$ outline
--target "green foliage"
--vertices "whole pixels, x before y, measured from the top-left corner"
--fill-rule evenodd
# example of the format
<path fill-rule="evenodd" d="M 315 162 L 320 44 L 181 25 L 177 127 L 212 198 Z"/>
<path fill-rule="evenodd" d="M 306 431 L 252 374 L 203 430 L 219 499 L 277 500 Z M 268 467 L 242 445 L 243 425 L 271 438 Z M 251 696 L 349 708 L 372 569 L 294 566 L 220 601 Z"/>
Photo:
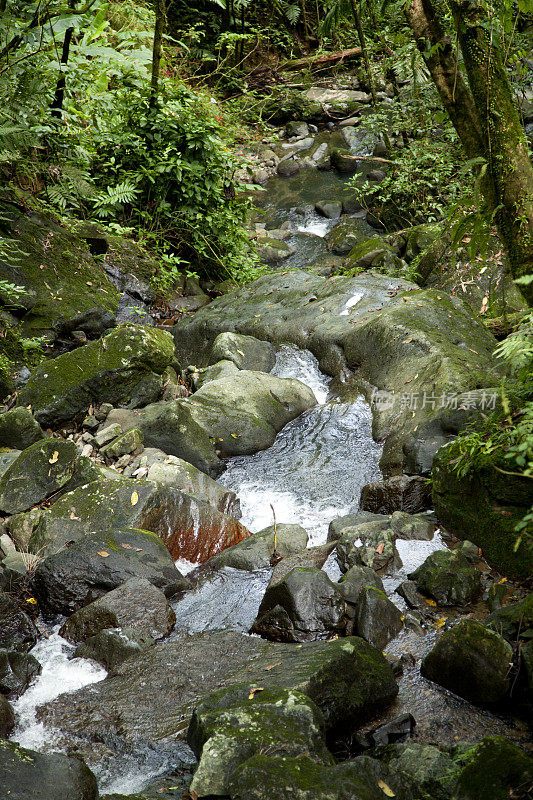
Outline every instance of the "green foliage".
<path fill-rule="evenodd" d="M 491 465 L 502 472 L 533 480 L 533 312 L 523 320 L 518 329 L 503 341 L 495 350 L 495 355 L 505 361 L 513 380 L 501 389 L 502 407 L 485 420 L 482 426 L 459 437 L 456 442 L 459 454 L 453 466 L 459 478 L 465 476 L 473 469 Z M 516 527 L 519 535 L 515 544 L 516 551 L 525 535 L 533 529 L 533 505 Z"/>

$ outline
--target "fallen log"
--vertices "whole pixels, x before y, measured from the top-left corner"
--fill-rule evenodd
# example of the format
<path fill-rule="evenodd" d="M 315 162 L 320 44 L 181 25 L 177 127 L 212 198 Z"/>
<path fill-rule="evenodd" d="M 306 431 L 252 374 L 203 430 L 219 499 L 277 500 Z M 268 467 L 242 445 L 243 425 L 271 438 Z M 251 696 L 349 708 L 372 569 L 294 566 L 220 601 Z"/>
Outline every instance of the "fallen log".
<path fill-rule="evenodd" d="M 356 47 L 340 51 L 318 55 L 307 56 L 299 59 L 295 59 L 285 62 L 278 67 L 278 70 L 283 71 L 296 70 L 307 67 L 312 67 L 316 65 L 324 65 L 333 64 L 344 61 L 352 60 L 361 56 L 362 52 L 360 47 Z"/>

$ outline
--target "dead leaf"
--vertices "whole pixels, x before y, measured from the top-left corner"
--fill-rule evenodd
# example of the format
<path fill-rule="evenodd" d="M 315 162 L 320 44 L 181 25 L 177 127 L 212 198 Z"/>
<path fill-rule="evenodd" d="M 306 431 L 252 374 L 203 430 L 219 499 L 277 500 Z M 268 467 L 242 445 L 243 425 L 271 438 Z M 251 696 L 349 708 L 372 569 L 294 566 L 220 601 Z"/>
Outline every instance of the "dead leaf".
<path fill-rule="evenodd" d="M 270 670 L 277 666 L 281 664 L 283 662 L 277 662 L 274 664 L 270 665 L 266 667 L 265 666 L 265 670 Z"/>
<path fill-rule="evenodd" d="M 387 797 L 394 797 L 396 796 L 394 792 L 392 790 L 383 780 L 379 779 L 378 782 L 378 786 Z"/>
<path fill-rule="evenodd" d="M 110 554 L 106 551 L 97 551 L 100 556 L 104 557 L 108 557 L 109 555 Z"/>
<path fill-rule="evenodd" d="M 264 687 L 255 687 L 250 689 L 249 699 L 253 699 L 256 693 L 257 693 L 264 690 Z"/>
<path fill-rule="evenodd" d="M 441 617 L 434 623 L 434 627 L 438 629 L 442 628 L 445 624 L 447 620 L 447 617 Z"/>
<path fill-rule="evenodd" d="M 384 543 L 380 543 L 376 548 L 375 552 L 379 554 L 382 554 L 384 549 Z"/>
<path fill-rule="evenodd" d="M 58 461 L 59 453 L 58 451 L 54 451 L 53 455 L 52 456 L 49 460 L 50 465 L 51 464 L 55 464 Z"/>
<path fill-rule="evenodd" d="M 131 496 L 131 505 L 134 506 L 138 503 L 139 499 L 138 494 L 136 491 L 134 491 Z"/>
<path fill-rule="evenodd" d="M 408 383 L 414 380 L 418 377 L 418 373 L 411 378 L 405 381 L 405 383 Z"/>
<path fill-rule="evenodd" d="M 428 604 L 433 607 L 436 607 L 437 603 L 434 600 L 427 598 L 426 597 L 425 602 Z"/>
<path fill-rule="evenodd" d="M 125 543 L 121 543 L 121 546 L 126 549 L 132 549 L 132 546 L 129 544 Z"/>
<path fill-rule="evenodd" d="M 132 549 L 134 549 L 134 551 L 138 552 L 142 552 L 143 550 L 143 548 L 140 548 L 136 547 Z"/>
<path fill-rule="evenodd" d="M 73 510 L 70 515 L 70 519 L 73 520 L 78 520 L 78 522 L 81 518 L 76 516 L 75 512 Z"/>
<path fill-rule="evenodd" d="M 91 286 L 93 285 L 93 283 L 89 281 L 88 282 L 87 280 L 86 285 Z"/>

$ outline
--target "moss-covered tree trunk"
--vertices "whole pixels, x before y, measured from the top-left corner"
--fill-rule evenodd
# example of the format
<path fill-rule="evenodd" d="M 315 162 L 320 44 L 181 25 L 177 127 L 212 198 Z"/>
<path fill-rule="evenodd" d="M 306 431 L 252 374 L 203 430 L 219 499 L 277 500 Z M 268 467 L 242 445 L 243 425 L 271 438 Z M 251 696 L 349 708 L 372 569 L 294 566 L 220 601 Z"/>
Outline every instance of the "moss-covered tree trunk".
<path fill-rule="evenodd" d="M 457 36 L 463 55 L 468 81 L 459 69 L 457 55 L 445 31 L 440 0 L 410 0 L 405 7 L 406 16 L 426 65 L 469 159 L 482 157 L 488 165 L 481 175 L 481 186 L 489 209 L 494 212 L 499 234 L 508 256 L 514 279 L 533 273 L 533 169 L 528 157 L 525 136 L 513 100 L 496 37 L 491 35 L 490 20 L 486 11 L 473 0 L 452 0 Z M 520 287 L 528 300 L 533 305 L 533 284 Z"/>
<path fill-rule="evenodd" d="M 517 109 L 514 104 L 499 40 L 492 32 L 490 19 L 485 8 L 475 1 L 467 0 L 452 0 L 451 4 L 462 54 L 478 118 L 481 122 L 485 145 L 485 153 L 499 210 L 496 215 L 498 230 L 507 252 L 514 278 L 533 274 L 533 168 L 528 155 L 528 147 Z M 529 300 L 533 305 L 533 285 L 529 285 Z"/>
<path fill-rule="evenodd" d="M 163 38 L 166 28 L 167 21 L 166 12 L 166 0 L 154 0 L 155 16 L 151 78 L 152 102 L 154 102 L 157 95 L 160 72 L 160 66 L 162 55 Z"/>
<path fill-rule="evenodd" d="M 351 0 L 352 11 L 364 61 L 372 98 L 373 105 L 377 105 L 377 96 L 369 58 L 363 29 L 357 4 L 357 0 Z"/>

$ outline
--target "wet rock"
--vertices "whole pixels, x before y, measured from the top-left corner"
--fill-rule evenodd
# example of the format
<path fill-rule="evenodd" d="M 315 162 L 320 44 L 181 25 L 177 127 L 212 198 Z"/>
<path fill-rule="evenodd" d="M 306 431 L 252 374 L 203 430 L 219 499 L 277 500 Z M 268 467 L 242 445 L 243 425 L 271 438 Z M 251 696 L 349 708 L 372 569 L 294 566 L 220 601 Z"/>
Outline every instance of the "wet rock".
<path fill-rule="evenodd" d="M 480 547 L 486 560 L 502 574 L 526 580 L 533 572 L 533 538 L 524 534 L 516 547 L 518 537 L 515 526 L 525 516 L 533 501 L 533 491 L 530 478 L 522 478 L 502 473 L 500 469 L 506 469 L 506 461 L 485 464 L 482 468 L 474 468 L 465 476 L 458 478 L 454 469 L 454 461 L 459 455 L 458 446 L 452 443 L 440 449 L 435 457 L 433 473 L 433 499 L 436 514 L 444 527 L 459 539 L 468 539 Z"/>
<path fill-rule="evenodd" d="M 410 608 L 417 609 L 427 609 L 427 605 L 420 596 L 417 591 L 417 584 L 413 581 L 408 580 L 401 583 L 395 590 L 398 595 L 402 597 Z"/>
<path fill-rule="evenodd" d="M 29 654 L 3 648 L 0 648 L 0 692 L 13 697 L 17 697 L 25 691 L 32 679 L 41 673 L 41 666 L 35 657 Z"/>
<path fill-rule="evenodd" d="M 270 757 L 306 757 L 323 764 L 332 765 L 333 759 L 325 745 L 323 716 L 318 707 L 305 695 L 288 689 L 264 688 L 256 692 L 253 684 L 245 684 L 222 689 L 209 695 L 195 708 L 186 738 L 200 761 L 189 790 L 201 797 L 227 795 L 230 781 L 236 769 L 253 755 L 267 751 Z"/>
<path fill-rule="evenodd" d="M 257 241 L 257 252 L 262 262 L 269 264 L 285 260 L 295 252 L 295 248 L 285 242 L 266 236 Z M 293 168 L 298 166 L 293 160 L 281 162 L 278 166 L 278 174 L 288 173 L 289 175 L 294 174 Z"/>
<path fill-rule="evenodd" d="M 326 543 L 325 545 L 303 549 L 296 553 L 284 557 L 274 566 L 269 584 L 270 586 L 283 580 L 294 568 L 298 567 L 320 569 L 323 567 L 334 548 L 334 544 L 330 543 Z"/>
<path fill-rule="evenodd" d="M 296 642 L 311 641 L 328 638 L 336 634 L 343 634 L 347 621 L 344 601 L 336 586 L 323 571 L 310 568 L 296 567 L 278 583 L 269 586 L 259 607 L 258 614 L 251 631 L 274 641 Z"/>
<path fill-rule="evenodd" d="M 315 204 L 315 210 L 320 214 L 325 217 L 329 219 L 336 219 L 340 217 L 342 212 L 342 203 L 338 202 L 319 202 Z"/>
<path fill-rule="evenodd" d="M 228 377 L 235 374 L 239 369 L 233 361 L 226 360 L 222 360 L 210 366 L 202 368 L 195 368 L 189 367 L 187 371 L 190 380 L 195 390 L 197 390 L 210 381 Z"/>
<path fill-rule="evenodd" d="M 403 565 L 395 545 L 395 537 L 393 532 L 384 526 L 382 522 L 369 522 L 344 529 L 342 538 L 338 540 L 336 550 L 337 560 L 342 571 L 346 571 L 355 565 L 370 567 L 375 571 L 389 573 L 396 571 Z"/>
<path fill-rule="evenodd" d="M 230 795 L 233 800 L 270 800 L 273 796 L 280 800 L 345 800 L 349 798 L 356 800 L 383 800 L 385 793 L 379 781 L 386 787 L 388 796 L 393 796 L 400 800 L 415 800 L 417 788 L 410 778 L 373 759 L 363 756 L 328 768 L 306 758 L 271 758 L 266 755 L 254 755 L 236 771 L 230 784 Z"/>
<path fill-rule="evenodd" d="M 504 639 L 475 620 L 462 620 L 440 637 L 435 646 L 424 659 L 421 666 L 421 675 L 474 703 L 492 705 L 503 700 L 510 688 L 510 666 L 513 654 L 512 649 Z"/>
<path fill-rule="evenodd" d="M 131 578 L 120 586 L 72 614 L 60 630 L 60 635 L 73 644 L 81 642 L 105 629 L 127 627 L 132 628 L 155 639 L 167 636 L 174 626 L 176 619 L 175 614 L 162 591 L 143 578 Z"/>
<path fill-rule="evenodd" d="M 167 547 L 174 559 L 183 558 L 193 561 L 205 561 L 211 556 L 247 537 L 249 533 L 236 519 L 220 512 L 211 505 L 171 486 L 161 485 L 149 481 L 129 480 L 118 477 L 94 482 L 70 492 L 62 498 L 42 517 L 31 539 L 31 549 L 48 555 L 59 551 L 70 542 L 75 542 L 89 533 L 137 528 L 157 534 Z"/>
<path fill-rule="evenodd" d="M 412 735 L 416 724 L 414 717 L 407 712 L 365 734 L 357 734 L 357 744 L 363 749 L 368 749 L 378 747 L 382 747 L 399 742 L 403 742 Z"/>
<path fill-rule="evenodd" d="M 359 596 L 355 610 L 355 630 L 357 634 L 376 647 L 383 650 L 388 643 L 397 636 L 403 626 L 402 615 L 398 608 L 389 600 L 383 591 L 373 586 L 364 587 Z"/>
<path fill-rule="evenodd" d="M 271 343 L 254 338 L 255 337 L 226 332 L 218 335 L 214 342 L 211 353 L 212 364 L 222 360 L 232 361 L 240 369 L 270 372 L 275 364 L 275 351 Z"/>
<path fill-rule="evenodd" d="M 31 336 L 45 333 L 53 335 L 58 331 L 68 331 L 81 328 L 90 333 L 84 322 L 91 320 L 91 333 L 99 335 L 114 322 L 114 314 L 117 308 L 118 294 L 99 263 L 92 256 L 85 241 L 68 230 L 49 215 L 24 209 L 15 201 L 3 207 L 4 234 L 8 239 L 13 238 L 24 255 L 22 259 L 4 259 L 0 267 L 0 278 L 24 288 L 25 292 L 19 301 L 21 305 L 22 321 L 26 334 Z"/>
<path fill-rule="evenodd" d="M 67 485 L 74 475 L 78 460 L 78 450 L 73 442 L 55 438 L 38 441 L 22 452 L 6 471 L 0 480 L 0 509 L 9 514 L 15 514 L 27 510 Z"/>
<path fill-rule="evenodd" d="M 271 558 L 274 551 L 274 526 L 271 526 L 228 548 L 209 560 L 209 566 L 218 569 L 225 567 L 253 571 L 269 567 Z M 284 558 L 298 552 L 305 550 L 308 538 L 307 530 L 296 524 L 278 524 L 277 529 L 277 549 L 280 555 Z"/>
<path fill-rule="evenodd" d="M 226 294 L 195 314 L 193 318 L 181 321 L 174 329 L 178 359 L 185 364 L 205 365 L 213 341 L 220 332 L 230 331 L 257 336 L 274 344 L 289 343 L 311 350 L 318 359 L 322 371 L 338 376 L 346 366 L 357 369 L 362 378 L 385 393 L 385 402 L 374 405 L 374 436 L 386 440 L 381 466 L 387 473 L 401 469 L 405 458 L 403 444 L 416 426 L 427 418 L 430 409 L 422 406 L 423 392 L 430 396 L 436 387 L 449 387 L 459 393 L 499 384 L 492 355 L 496 340 L 471 314 L 459 299 L 437 290 L 423 290 L 408 281 L 373 274 L 327 279 L 298 269 L 285 274 L 278 272 L 259 278 L 250 285 Z M 421 399 L 414 411 L 394 399 L 406 391 L 406 379 L 409 392 Z M 349 315 L 340 316 L 347 302 L 356 297 Z M 310 294 L 317 297 L 317 302 L 307 303 Z"/>
<path fill-rule="evenodd" d="M 349 149 L 334 148 L 331 152 L 331 164 L 340 174 L 350 175 L 356 173 L 358 170 L 358 162 L 357 160 Z M 343 252 L 347 252 L 344 249 Z"/>
<path fill-rule="evenodd" d="M 131 415 L 121 415 L 123 430 L 136 426 L 143 432 L 145 444 L 184 459 L 208 474 L 216 474 L 223 469 L 218 456 L 249 455 L 270 446 L 278 433 L 288 422 L 316 404 L 316 398 L 309 388 L 296 379 L 283 379 L 261 372 L 241 370 L 234 374 L 205 384 L 190 398 L 169 402 L 153 404 Z"/>
<path fill-rule="evenodd" d="M 431 493 L 424 478 L 417 476 L 397 475 L 383 481 L 368 484 L 361 490 L 360 509 L 386 515 L 398 511 L 402 511 L 413 514 L 432 508 Z"/>
<path fill-rule="evenodd" d="M 0 739 L 8 737 L 14 728 L 15 720 L 15 715 L 13 709 L 7 699 L 0 693 Z M 2 788 L 2 779 L 0 775 L 0 788 Z"/>
<path fill-rule="evenodd" d="M 349 569 L 338 583 L 339 590 L 347 603 L 356 604 L 362 591 L 366 587 L 374 587 L 382 591 L 384 590 L 382 581 L 375 571 L 369 567 L 356 565 Z"/>
<path fill-rule="evenodd" d="M 434 598 L 441 605 L 459 605 L 469 603 L 476 599 L 481 593 L 481 573 L 471 565 L 464 555 L 456 551 L 440 550 L 431 553 L 417 570 L 409 575 L 409 578 L 415 582 L 420 590 Z"/>
<path fill-rule="evenodd" d="M 416 783 L 422 793 L 433 800 L 450 800 L 461 766 L 459 759 L 455 761 L 449 755 L 430 744 L 409 741 L 404 743 L 392 744 L 379 750 L 377 754 L 380 759 L 384 761 L 392 768 L 408 774 Z"/>
<path fill-rule="evenodd" d="M 18 650 L 27 650 L 37 642 L 37 631 L 29 616 L 24 613 L 13 599 L 6 593 L 0 590 L 0 647 L 8 649 L 15 648 Z"/>
<path fill-rule="evenodd" d="M 350 514 L 340 517 L 335 518 L 330 522 L 328 530 L 328 541 L 335 541 L 341 538 L 348 531 L 359 525 L 370 523 L 379 523 L 380 527 L 375 529 L 384 530 L 390 527 L 390 520 L 389 516 L 371 513 L 364 511 L 359 511 L 356 513 Z"/>
<path fill-rule="evenodd" d="M 424 540 L 429 541 L 433 538 L 435 530 L 435 521 L 433 515 L 423 514 L 412 515 L 401 511 L 395 511 L 390 518 L 390 525 L 397 538 L 407 540 Z"/>
<path fill-rule="evenodd" d="M 34 372 L 18 398 L 18 405 L 31 405 L 35 417 L 41 424 L 54 425 L 86 412 L 91 404 L 98 404 L 104 400 L 113 404 L 133 408 L 144 405 L 155 400 L 162 388 L 161 375 L 174 358 L 174 347 L 168 332 L 140 326 L 121 326 L 100 340 L 95 341 L 40 365 Z"/>
<path fill-rule="evenodd" d="M 23 450 L 46 436 L 29 409 L 21 407 L 15 408 L 0 414 L 0 446 Z"/>
<path fill-rule="evenodd" d="M 86 658 L 94 660 L 101 664 L 108 672 L 112 672 L 126 660 L 137 655 L 145 649 L 154 645 L 156 641 L 147 633 L 127 626 L 122 628 L 104 629 L 92 636 L 87 637 L 84 642 L 77 647 L 73 657 Z"/>
<path fill-rule="evenodd" d="M 62 697 L 45 705 L 39 715 L 43 722 L 57 728 L 70 739 L 76 735 L 93 737 L 118 732 L 127 740 L 147 739 L 152 740 L 183 736 L 199 697 L 219 688 L 245 682 L 271 689 L 276 687 L 300 691 L 310 697 L 322 710 L 327 730 L 351 730 L 378 709 L 389 704 L 398 692 L 391 668 L 381 652 L 357 637 L 343 638 L 328 642 L 307 642 L 296 648 L 293 644 L 274 643 L 229 631 L 199 634 L 182 641 L 164 642 L 124 662 L 113 677 Z"/>
<path fill-rule="evenodd" d="M 290 177 L 296 174 L 300 171 L 300 164 L 295 159 L 291 158 L 285 158 L 278 163 L 277 168 L 277 174 L 283 177 Z"/>
<path fill-rule="evenodd" d="M 87 534 L 56 554 L 49 556 L 39 563 L 34 576 L 34 589 L 42 607 L 48 612 L 69 615 L 132 578 L 143 578 L 162 590 L 167 597 L 189 587 L 189 582 L 176 568 L 171 555 L 156 535 L 140 530 L 111 530 L 100 533 Z"/>
<path fill-rule="evenodd" d="M 40 519 L 45 510 L 40 509 L 32 509 L 28 512 L 14 515 L 9 518 L 6 522 L 6 529 L 19 551 L 27 551 L 32 534 Z"/>
<path fill-rule="evenodd" d="M 368 239 L 373 233 L 372 229 L 367 223 L 362 220 L 352 218 L 343 220 L 335 225 L 325 238 L 329 248 L 333 252 L 340 255 L 346 254 L 362 239 Z"/>
<path fill-rule="evenodd" d="M 489 797 L 493 800 L 506 800 L 510 797 L 517 797 L 533 783 L 533 759 L 511 742 L 498 735 L 497 737 L 485 737 L 477 746 L 467 765 L 463 769 L 458 779 L 457 785 L 452 795 L 452 800 L 485 800 Z"/>
<path fill-rule="evenodd" d="M 4 796 L 10 800 L 64 800 L 98 800 L 97 782 L 93 774 L 81 759 L 60 754 L 44 754 L 21 747 L 14 743 L 0 740 L 0 786 Z"/>

